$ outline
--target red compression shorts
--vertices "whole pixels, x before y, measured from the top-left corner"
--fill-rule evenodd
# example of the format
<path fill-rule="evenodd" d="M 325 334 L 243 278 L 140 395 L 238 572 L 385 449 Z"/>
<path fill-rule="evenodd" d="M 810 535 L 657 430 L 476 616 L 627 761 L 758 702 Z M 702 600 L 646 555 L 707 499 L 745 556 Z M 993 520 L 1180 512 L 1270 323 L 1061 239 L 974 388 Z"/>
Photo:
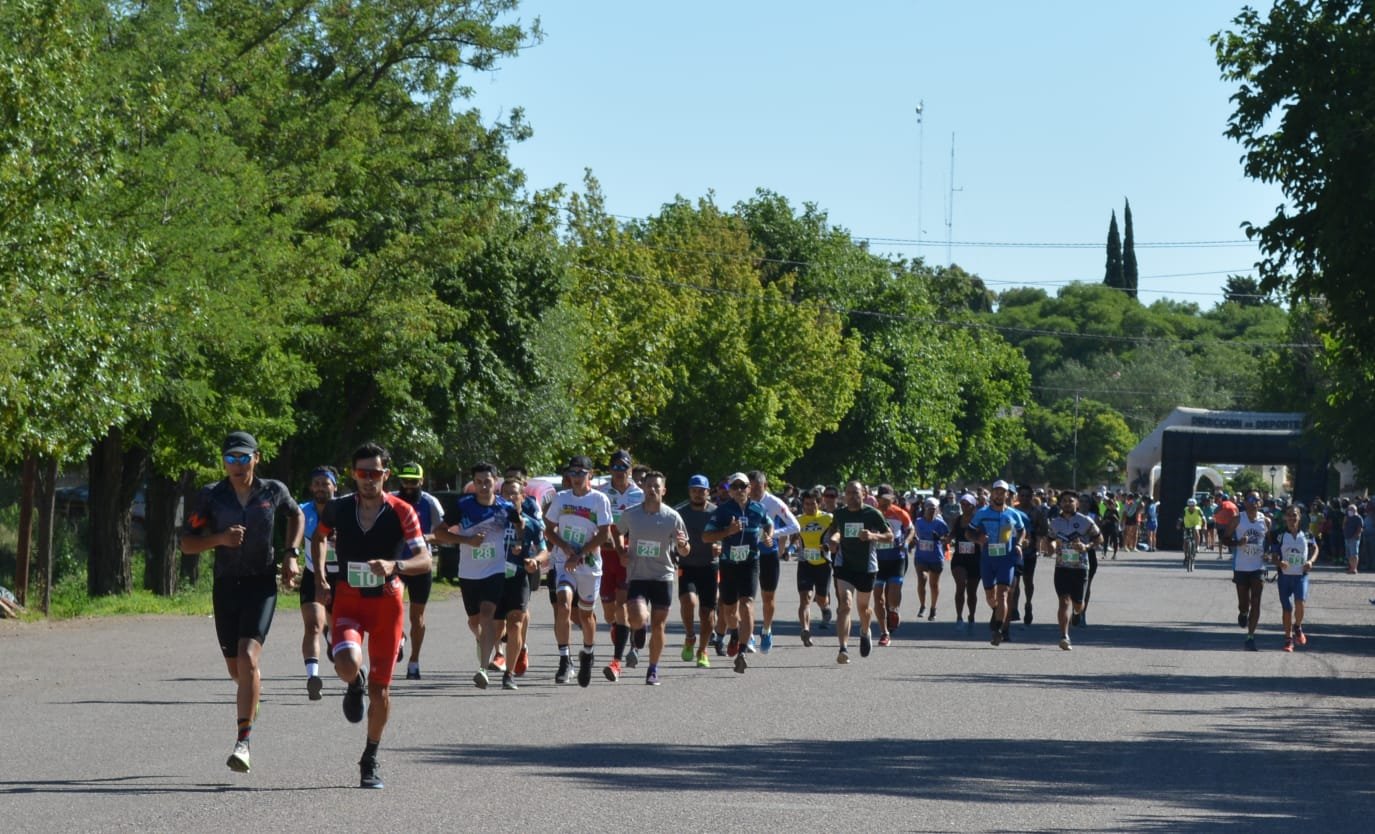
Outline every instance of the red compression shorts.
<path fill-rule="evenodd" d="M 381 595 L 365 597 L 356 589 L 341 582 L 336 588 L 333 603 L 333 649 L 337 652 L 348 643 L 362 647 L 363 635 L 368 635 L 368 652 L 369 680 L 385 686 L 390 684 L 403 633 L 404 611 L 401 582 L 394 577 L 383 586 Z"/>

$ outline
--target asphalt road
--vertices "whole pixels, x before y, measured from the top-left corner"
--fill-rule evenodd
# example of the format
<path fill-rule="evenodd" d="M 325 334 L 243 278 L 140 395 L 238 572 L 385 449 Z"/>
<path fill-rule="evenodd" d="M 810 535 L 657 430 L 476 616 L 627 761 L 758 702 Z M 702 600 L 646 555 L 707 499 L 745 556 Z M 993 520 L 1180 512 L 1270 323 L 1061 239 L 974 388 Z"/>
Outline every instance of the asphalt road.
<path fill-rule="evenodd" d="M 831 631 L 807 649 L 796 639 L 793 563 L 785 563 L 775 649 L 737 676 L 725 661 L 700 671 L 677 660 L 681 626 L 673 625 L 660 688 L 646 687 L 634 671 L 616 685 L 597 675 L 589 689 L 552 684 L 555 653 L 546 598 L 535 599 L 532 666 L 518 693 L 472 687 L 473 651 L 457 598 L 432 603 L 422 682 L 397 681 L 382 756 L 383 792 L 355 788 L 364 729 L 343 721 L 337 680 L 328 680 L 324 701 L 307 701 L 301 669 L 299 621 L 289 609 L 279 613 L 264 654 L 264 698 L 253 738 L 253 772 L 238 776 L 224 766 L 234 735 L 233 695 L 207 618 L 138 618 L 0 626 L 0 831 L 260 831 L 294 828 L 365 831 L 703 831 L 901 830 L 910 831 L 1371 831 L 1375 814 L 1375 690 L 1371 660 L 1375 653 L 1375 581 L 1322 568 L 1315 576 L 1308 617 L 1310 644 L 1293 655 L 1282 653 L 1276 588 L 1265 588 L 1259 653 L 1243 653 L 1229 571 L 1206 555 L 1188 576 L 1172 554 L 1137 554 L 1104 564 L 1096 581 L 1088 628 L 1075 632 L 1073 653 L 1058 650 L 1049 570 L 1040 577 L 1036 624 L 1014 628 L 1013 642 L 994 649 L 981 626 L 968 636 L 955 633 L 948 572 L 938 621 L 904 622 L 893 645 L 838 667 Z M 915 615 L 915 586 L 909 584 L 904 613 Z"/>

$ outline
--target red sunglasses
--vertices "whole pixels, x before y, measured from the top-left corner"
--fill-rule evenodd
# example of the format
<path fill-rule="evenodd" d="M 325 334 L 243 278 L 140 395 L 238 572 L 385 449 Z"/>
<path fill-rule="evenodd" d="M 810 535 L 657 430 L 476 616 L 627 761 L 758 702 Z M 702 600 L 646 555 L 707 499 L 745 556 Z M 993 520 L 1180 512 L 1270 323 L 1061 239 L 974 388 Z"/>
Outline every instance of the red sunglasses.
<path fill-rule="evenodd" d="M 355 480 L 370 481 L 377 480 L 383 478 L 387 471 L 386 469 L 356 468 L 352 473 Z"/>

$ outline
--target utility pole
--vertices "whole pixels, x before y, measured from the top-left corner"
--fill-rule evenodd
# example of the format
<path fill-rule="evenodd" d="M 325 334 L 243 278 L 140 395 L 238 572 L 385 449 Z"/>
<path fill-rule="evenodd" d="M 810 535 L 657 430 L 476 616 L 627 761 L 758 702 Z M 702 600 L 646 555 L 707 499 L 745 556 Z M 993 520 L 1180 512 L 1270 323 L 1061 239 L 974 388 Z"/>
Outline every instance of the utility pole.
<path fill-rule="evenodd" d="M 947 266 L 954 266 L 951 251 L 953 236 L 953 224 L 955 192 L 963 190 L 962 187 L 956 188 L 955 183 L 955 133 L 952 131 L 949 177 L 949 192 L 946 215 L 947 247 Z"/>

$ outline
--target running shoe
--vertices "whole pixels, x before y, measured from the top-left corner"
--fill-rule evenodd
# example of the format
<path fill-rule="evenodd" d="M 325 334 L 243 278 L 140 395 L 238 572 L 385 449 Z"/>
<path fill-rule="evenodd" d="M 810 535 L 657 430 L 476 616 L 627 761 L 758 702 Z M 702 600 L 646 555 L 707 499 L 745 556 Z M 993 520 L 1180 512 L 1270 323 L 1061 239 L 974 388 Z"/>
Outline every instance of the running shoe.
<path fill-rule="evenodd" d="M 473 679 L 474 685 L 479 689 L 485 690 L 488 686 L 489 680 L 486 670 L 480 669 L 474 673 Z"/>
<path fill-rule="evenodd" d="M 502 681 L 502 686 L 503 690 L 514 691 L 518 689 L 511 672 L 507 672 L 503 674 Z"/>
<path fill-rule="evenodd" d="M 895 631 L 901 623 L 901 618 L 898 610 L 889 608 L 887 615 L 887 625 L 890 632 Z M 924 610 L 924 606 L 917 614 L 919 619 Z M 934 617 L 934 607 L 932 610 L 932 617 Z"/>
<path fill-rule="evenodd" d="M 866 629 L 866 632 L 861 634 L 860 639 L 860 653 L 861 657 L 868 657 L 872 648 L 872 641 Z"/>
<path fill-rule="evenodd" d="M 233 750 L 226 763 L 229 768 L 234 771 L 240 773 L 250 773 L 250 749 L 248 740 L 238 740 L 235 744 Z"/>
<path fill-rule="evenodd" d="M 378 762 L 374 756 L 364 756 L 360 761 L 360 788 L 373 789 L 382 789 L 384 785 L 381 777 Z"/>
<path fill-rule="evenodd" d="M 1294 642 L 1292 639 L 1286 638 L 1283 646 L 1282 651 L 1289 653 L 1292 653 L 1294 649 Z"/>
<path fill-rule="evenodd" d="M 773 643 L 772 632 L 766 632 L 761 636 L 760 647 L 760 651 L 765 654 L 768 654 L 771 650 Z"/>
<path fill-rule="evenodd" d="M 1087 619 L 1086 610 L 1077 615 L 1077 623 L 1074 623 L 1081 627 L 1087 627 Z"/>
<path fill-rule="evenodd" d="M 995 646 L 995 647 L 1000 645 L 1003 639 L 1002 632 L 998 630 L 993 630 L 991 637 L 991 645 Z"/>
<path fill-rule="evenodd" d="M 936 610 L 933 606 L 929 611 L 928 616 L 928 621 L 934 621 L 936 618 Z"/>
<path fill-rule="evenodd" d="M 917 617 L 920 618 L 925 613 L 926 609 L 925 604 L 919 606 Z M 891 622 L 893 612 L 890 610 L 889 615 L 889 619 Z M 894 627 L 890 625 L 890 628 Z"/>
<path fill-rule="evenodd" d="M 501 652 L 497 652 L 489 663 L 487 669 L 490 671 L 506 672 L 506 658 Z"/>
<path fill-rule="evenodd" d="M 708 645 L 716 651 L 717 656 L 724 656 L 724 648 L 721 635 L 715 634 L 714 631 L 708 641 Z"/>
<path fill-rule="evenodd" d="M 414 667 L 408 667 L 405 677 L 408 680 L 421 680 L 421 675 L 418 666 Z"/>
<path fill-rule="evenodd" d="M 624 666 L 627 668 L 637 668 L 639 657 L 636 648 L 632 645 L 626 653 Z"/>
<path fill-rule="evenodd" d="M 651 666 L 647 673 L 645 683 L 650 686 L 660 686 L 660 681 L 656 667 Z"/>
<path fill-rule="evenodd" d="M 891 645 L 891 640 L 890 635 L 885 633 L 880 636 L 878 643 L 879 647 L 886 647 Z"/>
<path fill-rule="evenodd" d="M 697 668 L 710 668 L 711 664 L 707 654 L 705 651 L 699 651 L 696 656 L 696 664 Z"/>
<path fill-rule="evenodd" d="M 1302 626 L 1295 626 L 1294 631 L 1294 639 L 1298 645 L 1303 646 L 1307 644 L 1308 640 L 1305 633 L 1302 628 Z"/>
<path fill-rule="evenodd" d="M 569 682 L 571 669 L 571 658 L 567 655 L 560 655 L 558 668 L 556 673 L 555 680 L 555 684 L 565 684 Z"/>
<path fill-rule="evenodd" d="M 1237 618 L 1238 626 L 1243 628 L 1247 626 L 1249 618 L 1249 611 L 1240 611 Z"/>
<path fill-rule="evenodd" d="M 1059 642 L 1059 646 L 1062 650 L 1067 651 L 1071 651 L 1072 647 L 1071 642 L 1068 636 L 1062 636 Z"/>
<path fill-rule="evenodd" d="M 523 646 L 514 665 L 514 675 L 518 677 L 524 676 L 528 669 L 528 650 Z"/>
<path fill-rule="evenodd" d="M 609 681 L 614 682 L 618 681 L 621 675 L 621 666 L 620 662 L 613 659 L 603 670 L 605 676 Z"/>
<path fill-rule="evenodd" d="M 682 661 L 687 662 L 691 662 L 695 655 L 694 641 L 685 641 L 680 656 Z"/>
<path fill-rule="evenodd" d="M 726 656 L 735 657 L 740 651 L 740 646 L 738 637 L 732 636 L 729 641 L 726 651 Z"/>
<path fill-rule="evenodd" d="M 800 637 L 802 644 L 806 647 L 812 647 L 811 633 L 810 629 L 802 629 L 800 632 Z"/>
<path fill-rule="evenodd" d="M 321 700 L 322 696 L 323 680 L 317 675 L 308 676 L 307 684 L 308 700 L 315 701 Z"/>
<path fill-rule="evenodd" d="M 748 666 L 745 653 L 740 653 L 736 655 L 734 663 L 734 671 L 739 674 L 743 674 L 746 670 Z"/>
<path fill-rule="evenodd" d="M 843 646 L 839 651 L 837 657 L 837 663 L 841 665 L 849 664 L 850 660 L 848 653 Z"/>
<path fill-rule="evenodd" d="M 1025 625 L 1031 625 L 1033 622 L 1033 610 L 1031 602 L 1026 602 L 1025 609 L 1022 621 Z"/>
<path fill-rule="evenodd" d="M 822 618 L 821 627 L 826 628 L 830 626 L 833 620 L 833 611 L 828 607 L 822 609 Z"/>
<path fill-rule="evenodd" d="M 752 633 L 744 645 L 744 653 L 756 653 L 756 643 L 754 635 Z"/>
<path fill-rule="evenodd" d="M 579 657 L 579 666 L 577 677 L 579 686 L 585 688 L 590 685 L 594 660 L 594 653 L 586 650 L 581 650 Z"/>
<path fill-rule="evenodd" d="M 1245 650 L 1252 652 L 1258 651 L 1256 644 L 1255 637 L 1251 635 L 1246 638 L 1244 645 Z"/>
<path fill-rule="evenodd" d="M 366 686 L 366 675 L 361 669 L 355 680 L 349 684 L 343 698 L 343 711 L 346 718 L 350 723 L 360 723 L 364 717 L 364 710 L 363 699 Z"/>

